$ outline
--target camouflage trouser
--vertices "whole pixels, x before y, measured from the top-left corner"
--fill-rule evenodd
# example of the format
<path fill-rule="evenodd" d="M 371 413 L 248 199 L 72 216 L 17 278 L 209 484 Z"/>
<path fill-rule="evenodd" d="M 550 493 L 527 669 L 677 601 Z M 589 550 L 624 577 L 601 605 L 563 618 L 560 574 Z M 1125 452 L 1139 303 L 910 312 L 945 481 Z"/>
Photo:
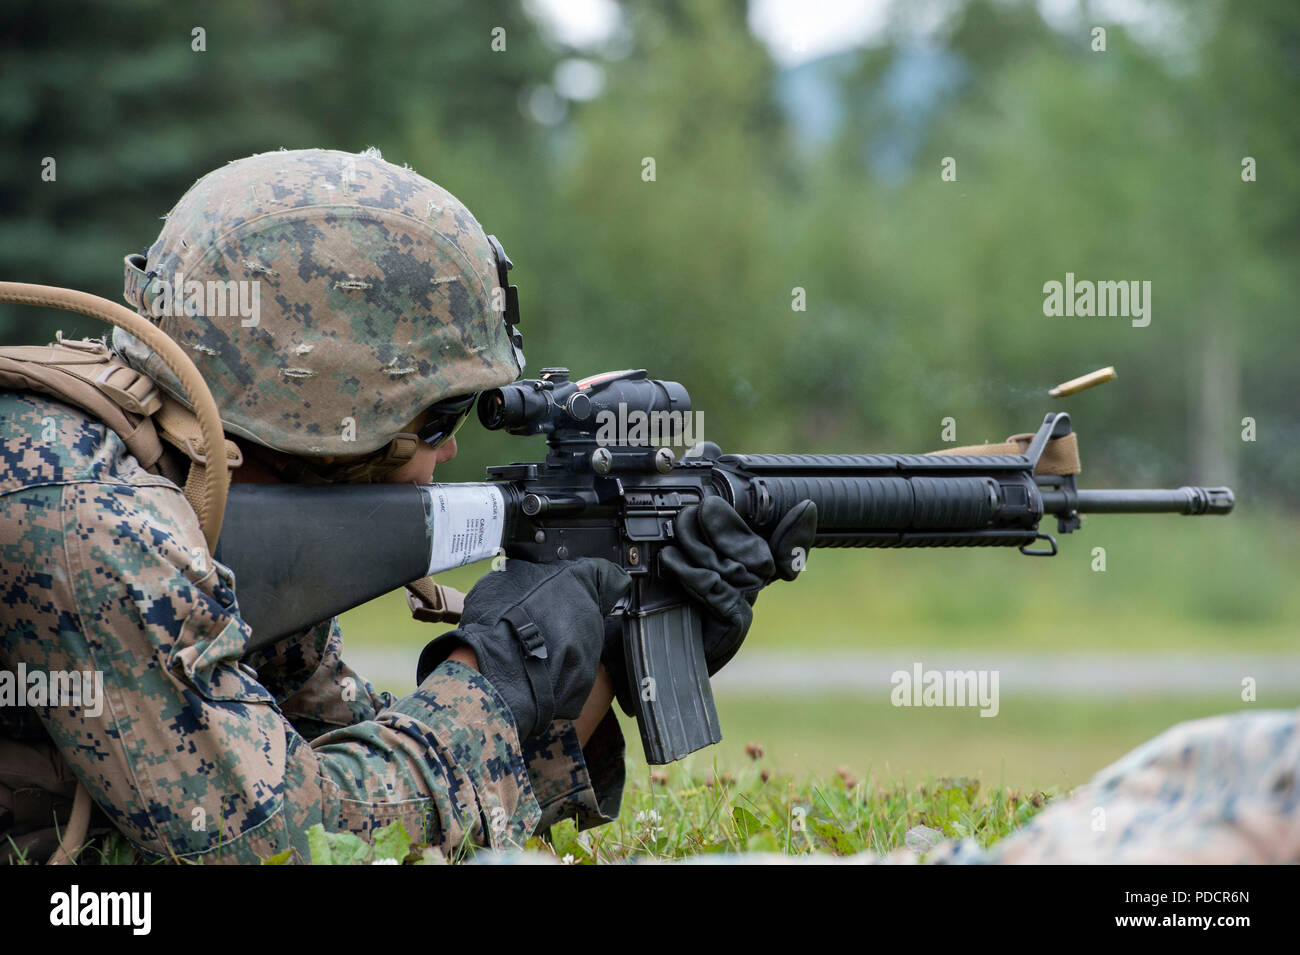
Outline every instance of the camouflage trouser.
<path fill-rule="evenodd" d="M 0 494 L 0 667 L 33 671 L 93 671 L 103 676 L 103 700 L 96 704 L 34 706 L 51 737 L 114 825 L 148 854 L 251 862 L 290 847 L 306 858 L 306 829 L 315 823 L 364 835 L 399 819 L 412 837 L 452 850 L 465 841 L 517 846 L 539 826 L 570 815 L 586 826 L 616 815 L 622 780 L 622 737 L 611 714 L 582 752 L 571 724 L 560 721 L 522 748 L 505 703 L 481 675 L 457 662 L 444 663 L 412 694 L 397 700 L 377 693 L 341 662 L 338 626 L 330 622 L 241 662 L 248 632 L 238 613 L 229 572 L 208 558 L 196 520 L 176 487 L 74 482 Z"/>

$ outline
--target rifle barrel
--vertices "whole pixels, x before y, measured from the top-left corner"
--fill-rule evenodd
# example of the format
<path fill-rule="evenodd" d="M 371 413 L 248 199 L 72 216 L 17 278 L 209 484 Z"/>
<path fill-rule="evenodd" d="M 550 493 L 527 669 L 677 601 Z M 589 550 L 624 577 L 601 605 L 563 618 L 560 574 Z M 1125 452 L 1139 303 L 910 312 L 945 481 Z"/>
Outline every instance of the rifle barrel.
<path fill-rule="evenodd" d="M 1235 503 L 1231 489 L 1224 487 L 1209 488 L 1185 486 L 1175 489 L 1115 489 L 1081 490 L 1074 492 L 1074 509 L 1081 513 L 1176 513 L 1188 515 L 1214 514 L 1221 515 L 1231 512 Z M 1069 495 L 1065 491 L 1046 488 L 1040 489 L 1045 514 L 1062 514 L 1070 509 Z"/>

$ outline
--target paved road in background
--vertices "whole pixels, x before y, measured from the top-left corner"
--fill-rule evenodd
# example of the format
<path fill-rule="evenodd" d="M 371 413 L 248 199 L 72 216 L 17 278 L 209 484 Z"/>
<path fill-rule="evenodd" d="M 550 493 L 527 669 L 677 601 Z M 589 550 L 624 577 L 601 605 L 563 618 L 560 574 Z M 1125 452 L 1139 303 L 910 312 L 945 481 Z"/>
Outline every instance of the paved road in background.
<path fill-rule="evenodd" d="M 1155 694 L 1202 695 L 1231 694 L 1239 698 L 1244 677 L 1255 678 L 1258 702 L 1267 706 L 1300 705 L 1300 655 L 1230 655 L 1186 654 L 1144 655 L 995 653 L 913 649 L 902 651 L 805 652 L 744 651 L 713 679 L 716 690 L 723 693 L 804 696 L 814 692 L 863 694 L 890 691 L 892 674 L 901 669 L 911 673 L 916 662 L 926 670 L 998 670 L 999 692 L 1008 695 L 1061 695 L 1079 697 L 1140 697 Z M 365 679 L 396 692 L 413 688 L 418 647 L 407 651 L 358 646 L 349 648 L 345 658 Z"/>

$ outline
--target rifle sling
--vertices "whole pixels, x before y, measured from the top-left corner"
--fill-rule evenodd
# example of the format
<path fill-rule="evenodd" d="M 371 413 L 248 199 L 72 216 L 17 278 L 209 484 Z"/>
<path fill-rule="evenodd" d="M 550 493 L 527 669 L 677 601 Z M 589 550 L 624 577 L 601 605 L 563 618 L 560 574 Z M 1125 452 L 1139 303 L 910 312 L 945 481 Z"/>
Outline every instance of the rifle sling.
<path fill-rule="evenodd" d="M 462 613 L 465 595 L 456 589 L 437 583 L 433 577 L 426 577 L 406 584 L 408 605 L 413 619 L 424 622 L 458 622 Z"/>
<path fill-rule="evenodd" d="M 1035 468 L 1035 473 L 1047 475 L 1071 475 L 1080 473 L 1081 466 L 1076 433 L 1072 432 L 1064 436 L 1049 440 Z M 949 448 L 928 452 L 932 455 L 1013 455 L 1025 453 L 1034 435 L 1030 433 L 1011 435 L 1002 443 L 977 445 Z"/>

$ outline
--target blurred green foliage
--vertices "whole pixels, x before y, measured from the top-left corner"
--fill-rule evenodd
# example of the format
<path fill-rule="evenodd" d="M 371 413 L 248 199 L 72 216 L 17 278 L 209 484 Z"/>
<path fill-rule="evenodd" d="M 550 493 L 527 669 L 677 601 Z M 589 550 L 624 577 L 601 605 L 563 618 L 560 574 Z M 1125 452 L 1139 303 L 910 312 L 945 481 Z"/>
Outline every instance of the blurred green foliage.
<path fill-rule="evenodd" d="M 149 245 L 165 212 L 196 177 L 233 158 L 281 147 L 379 148 L 451 189 L 504 243 L 517 264 L 530 369 L 563 363 L 581 372 L 634 365 L 688 384 L 709 437 L 732 449 L 921 450 L 940 445 L 940 419 L 954 417 L 960 444 L 1031 429 L 1053 405 L 1072 410 L 1082 435 L 1086 482 L 1103 486 L 1235 481 L 1246 507 L 1293 492 L 1300 470 L 1293 376 L 1300 220 L 1300 8 L 1288 0 L 1188 5 L 1167 44 L 1147 45 L 1110 23 L 1106 53 L 1091 50 L 1088 29 L 1050 29 L 1031 2 L 956 2 L 938 29 L 920 35 L 900 3 L 883 41 L 818 66 L 843 114 L 827 138 L 813 142 L 780 95 L 792 79 L 747 28 L 744 3 L 623 3 L 620 38 L 596 49 L 569 50 L 546 36 L 516 1 L 392 2 L 376 8 L 337 0 L 242 0 L 194 9 L 161 0 L 7 4 L 0 16 L 5 83 L 0 88 L 0 272 L 5 278 L 75 286 L 117 298 L 121 256 Z M 1134 329 L 1122 318 L 1045 318 L 1042 285 L 1072 272 L 1082 278 L 1151 280 L 1152 325 Z M 526 104 L 552 87 L 555 66 L 572 55 L 598 63 L 606 79 L 600 95 L 539 122 Z M 515 439 L 467 433 L 446 480 L 476 479 L 489 462 L 536 456 Z M 92 322 L 7 308 L 0 312 L 0 341 L 46 340 L 56 328 L 100 334 Z M 1109 363 L 1121 370 L 1118 382 L 1058 405 L 1044 395 L 1050 384 Z M 923 103 L 889 94 L 917 63 L 944 64 L 939 91 Z M 1256 418 L 1259 441 L 1241 441 L 1242 417 Z M 1257 160 L 1258 182 L 1241 181 L 1242 157 Z M 45 156 L 57 159 L 57 182 L 40 180 Z M 956 159 L 957 181 L 940 180 L 943 157 Z M 206 52 L 191 50 L 192 27 L 206 29 Z M 490 49 L 494 26 L 506 28 L 507 50 Z M 791 310 L 794 288 L 806 290 L 807 311 Z M 644 158 L 655 159 L 655 181 L 642 179 Z"/>

